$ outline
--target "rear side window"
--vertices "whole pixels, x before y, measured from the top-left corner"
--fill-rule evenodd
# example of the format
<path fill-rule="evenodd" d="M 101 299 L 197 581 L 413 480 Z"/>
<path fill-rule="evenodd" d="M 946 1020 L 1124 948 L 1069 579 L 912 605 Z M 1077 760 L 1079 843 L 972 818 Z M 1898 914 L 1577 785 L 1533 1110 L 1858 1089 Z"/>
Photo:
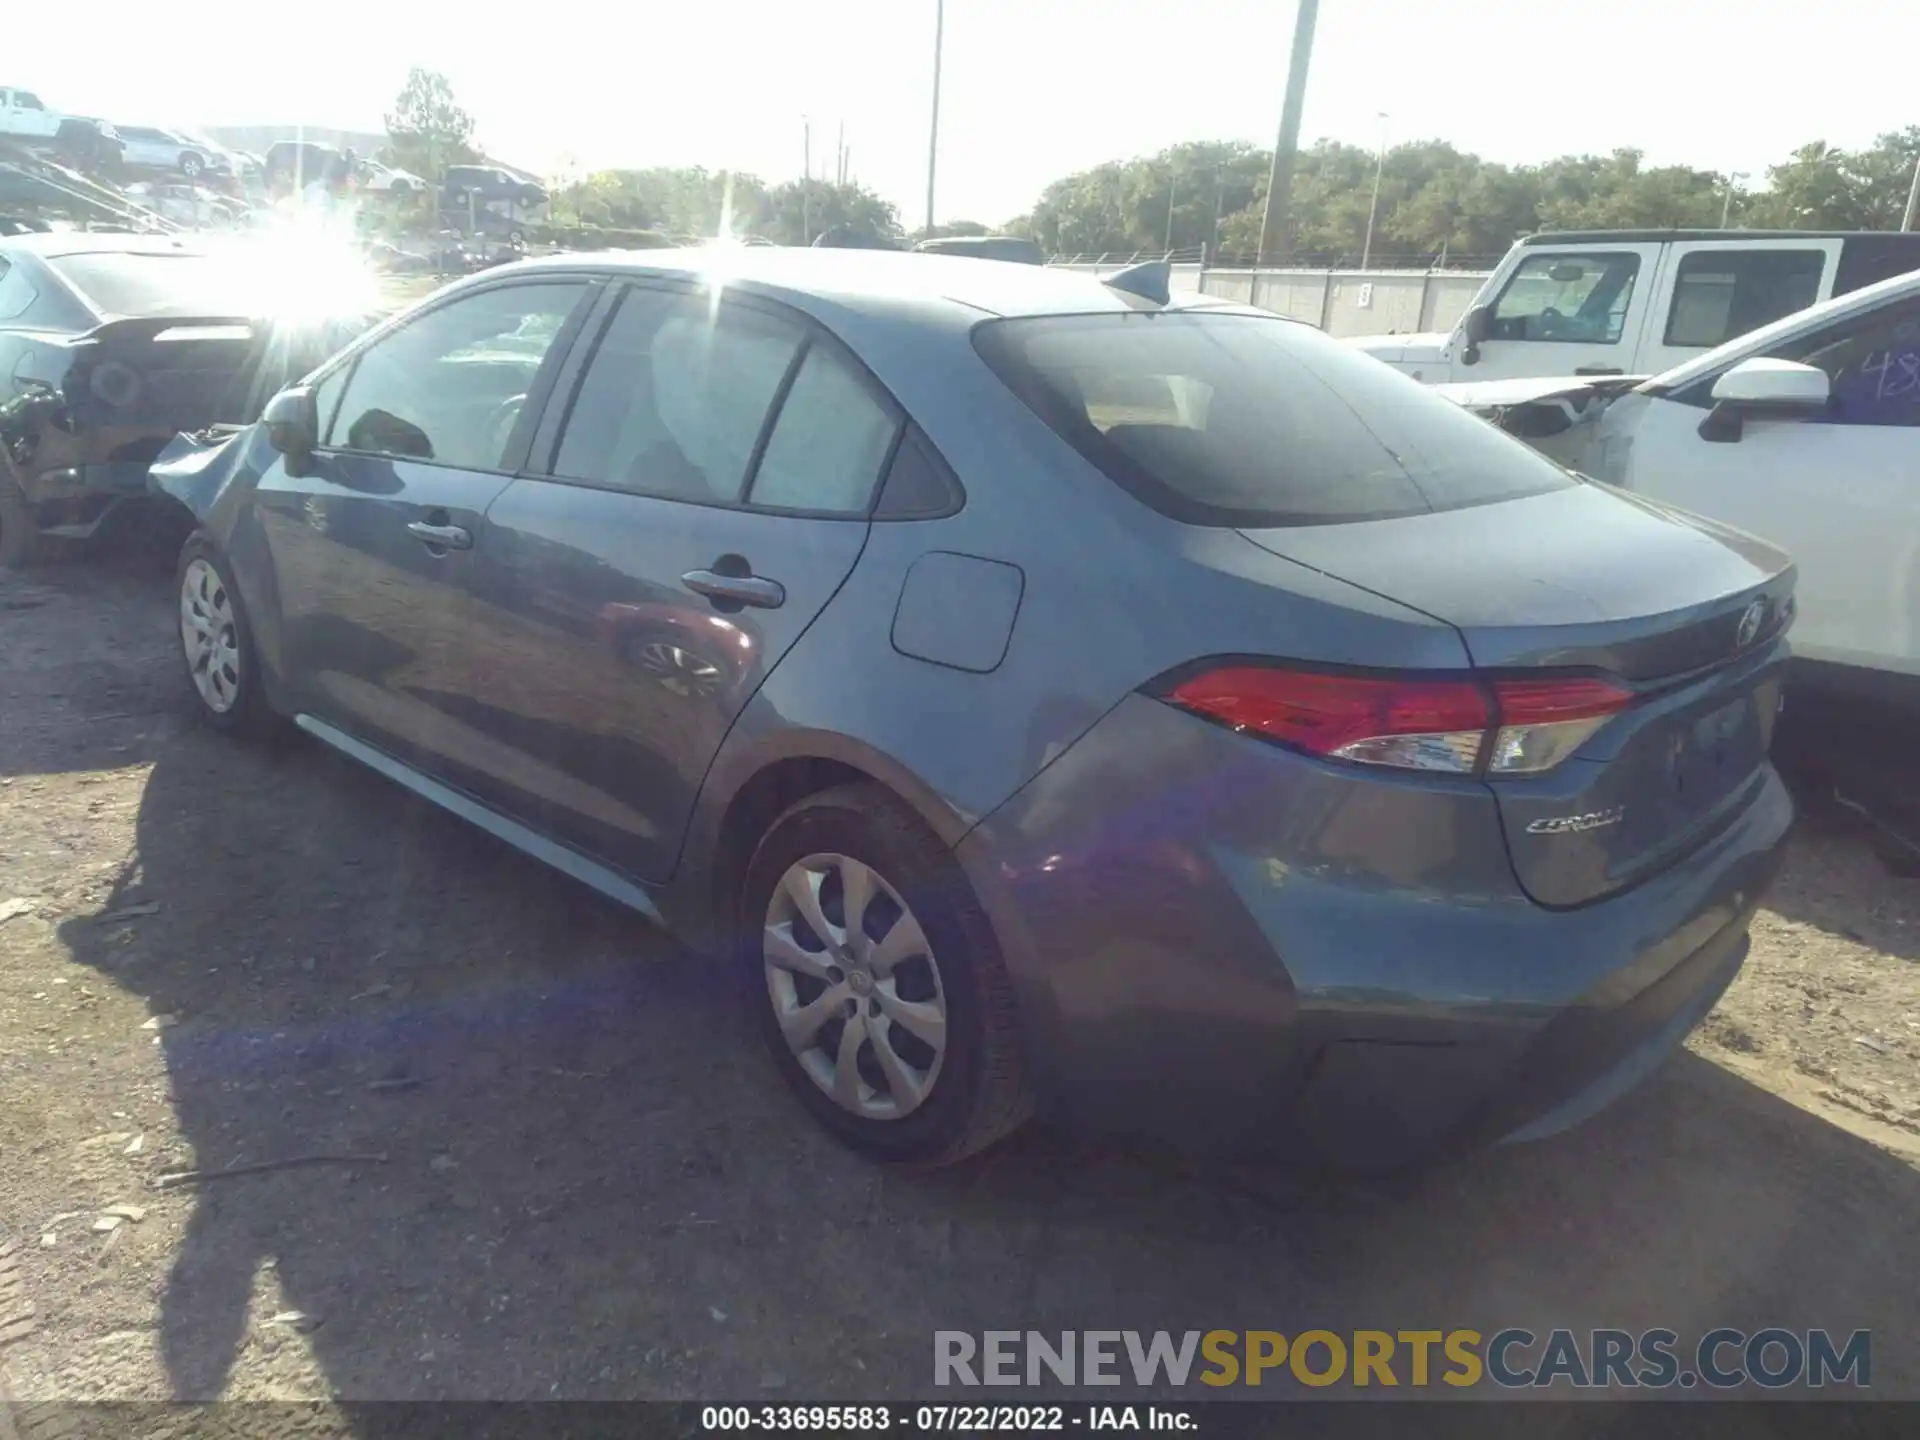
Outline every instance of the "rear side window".
<path fill-rule="evenodd" d="M 662 498 L 713 504 L 738 503 L 768 414 L 806 339 L 799 325 L 747 307 L 674 292 L 632 288 L 624 295 L 579 383 L 553 466 L 554 475 Z"/>
<path fill-rule="evenodd" d="M 1368 356 L 1297 322 L 1257 316 L 1147 311 L 989 321 L 974 330 L 976 349 L 1004 382 L 1069 444 L 1135 497 L 1174 519 L 1201 525 L 1286 526 L 1381 519 L 1471 506 L 1561 489 L 1577 482 L 1533 450 Z"/>
<path fill-rule="evenodd" d="M 1713 347 L 1816 303 L 1825 257 L 1817 250 L 1742 250 L 1734 251 L 1693 251 L 1682 257 L 1677 268 L 1674 295 L 1665 330 L 1665 344 L 1678 347 Z"/>
<path fill-rule="evenodd" d="M 811 344 L 784 401 L 754 479 L 750 500 L 760 506 L 844 514 L 864 514 L 900 427 L 895 416 L 853 364 L 824 343 Z"/>
<path fill-rule="evenodd" d="M 37 298 L 37 292 L 21 268 L 10 264 L 5 258 L 0 258 L 0 323 L 20 318 Z"/>

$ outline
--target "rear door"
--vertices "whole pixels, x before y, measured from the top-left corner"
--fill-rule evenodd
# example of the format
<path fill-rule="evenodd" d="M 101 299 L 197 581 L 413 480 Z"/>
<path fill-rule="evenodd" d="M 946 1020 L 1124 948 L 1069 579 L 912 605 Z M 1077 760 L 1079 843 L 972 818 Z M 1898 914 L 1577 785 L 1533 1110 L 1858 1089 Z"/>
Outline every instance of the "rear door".
<path fill-rule="evenodd" d="M 1642 373 L 1632 353 L 1662 247 L 1658 242 L 1583 246 L 1565 249 L 1529 246 L 1492 302 L 1488 337 L 1479 345 L 1479 362 L 1457 370 L 1451 378 L 1470 382 L 1549 375 Z"/>
<path fill-rule="evenodd" d="M 1698 357 L 1706 351 L 1831 296 L 1843 241 L 1836 238 L 1764 242 L 1688 241 L 1671 244 L 1654 291 L 1634 373 L 1656 374 Z"/>
<path fill-rule="evenodd" d="M 583 308 L 591 287 L 585 278 L 560 276 L 503 283 L 451 296 L 381 338 L 318 385 L 322 446 L 297 476 L 278 460 L 260 481 L 255 501 L 278 587 L 284 672 L 293 705 L 430 774 L 458 782 L 472 757 L 459 720 L 472 672 L 466 630 L 466 592 L 487 506 L 508 484 L 528 441 L 540 402 L 563 353 L 571 317 Z"/>
<path fill-rule="evenodd" d="M 671 872 L 700 783 L 735 718 L 773 667 L 840 588 L 864 547 L 872 497 L 902 427 L 897 408 L 846 349 L 796 312 L 748 300 L 638 284 L 625 290 L 559 391 L 531 463 L 547 473 L 517 479 L 488 508 L 489 546 L 478 556 L 473 621 L 481 664 L 468 721 L 490 741 L 484 797 L 498 808 L 630 874 L 653 880 Z"/>

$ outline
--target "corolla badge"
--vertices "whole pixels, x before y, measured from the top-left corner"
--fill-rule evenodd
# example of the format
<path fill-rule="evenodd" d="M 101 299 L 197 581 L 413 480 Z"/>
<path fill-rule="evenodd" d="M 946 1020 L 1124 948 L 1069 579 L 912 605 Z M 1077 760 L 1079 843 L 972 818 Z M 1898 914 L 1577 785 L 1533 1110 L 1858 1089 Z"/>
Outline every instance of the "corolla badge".
<path fill-rule="evenodd" d="M 1744 649 L 1753 643 L 1760 632 L 1767 613 L 1767 601 L 1762 597 L 1750 603 L 1739 619 L 1735 640 L 1736 649 Z"/>
<path fill-rule="evenodd" d="M 1559 835 L 1580 833 L 1619 824 L 1624 819 L 1625 807 L 1621 806 L 1580 814 L 1545 818 L 1531 822 L 1526 828 L 1527 833 L 1539 835 Z"/>

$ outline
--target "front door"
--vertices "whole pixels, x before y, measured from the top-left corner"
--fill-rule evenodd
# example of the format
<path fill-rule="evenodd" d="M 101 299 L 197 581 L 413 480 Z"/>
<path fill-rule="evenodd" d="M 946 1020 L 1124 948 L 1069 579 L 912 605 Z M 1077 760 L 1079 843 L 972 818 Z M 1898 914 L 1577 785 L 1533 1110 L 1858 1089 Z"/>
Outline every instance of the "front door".
<path fill-rule="evenodd" d="M 507 486 L 535 417 L 520 415 L 589 286 L 583 280 L 559 279 L 501 285 L 453 297 L 379 339 L 317 386 L 322 446 L 297 476 L 278 461 L 258 485 L 257 507 L 273 567 L 282 618 L 281 664 L 293 706 L 430 773 L 451 777 L 459 748 L 452 712 L 467 689 L 472 665 L 465 626 L 467 585 L 489 504 Z"/>
<path fill-rule="evenodd" d="M 1559 249 L 1529 246 L 1491 303 L 1488 331 L 1476 362 L 1467 366 L 1462 346 L 1455 343 L 1449 378 L 1458 382 L 1580 374 L 1641 373 L 1634 352 L 1661 249 L 1657 242 Z"/>
<path fill-rule="evenodd" d="M 473 621 L 477 643 L 490 660 L 476 679 L 469 720 L 500 743 L 484 796 L 499 808 L 629 874 L 655 880 L 671 872 L 699 786 L 731 725 L 763 680 L 844 582 L 865 543 L 871 499 L 902 424 L 896 409 L 849 352 L 795 313 L 760 303 L 636 285 L 621 296 L 575 382 L 562 384 L 553 404 L 566 416 L 544 478 L 518 478 L 488 509 L 489 547 L 477 559 Z"/>
<path fill-rule="evenodd" d="M 1920 300 L 1867 313 L 1774 347 L 1773 356 L 1816 365 L 1829 374 L 1833 397 L 1828 415 L 1806 418 L 1747 416 L 1734 443 L 1706 441 L 1698 433 L 1716 376 L 1709 376 L 1670 398 L 1651 401 L 1633 432 L 1632 482 L 1637 489 L 1773 541 L 1792 554 L 1798 569 L 1798 616 L 1791 636 L 1795 653 L 1812 659 L 1920 674 Z"/>

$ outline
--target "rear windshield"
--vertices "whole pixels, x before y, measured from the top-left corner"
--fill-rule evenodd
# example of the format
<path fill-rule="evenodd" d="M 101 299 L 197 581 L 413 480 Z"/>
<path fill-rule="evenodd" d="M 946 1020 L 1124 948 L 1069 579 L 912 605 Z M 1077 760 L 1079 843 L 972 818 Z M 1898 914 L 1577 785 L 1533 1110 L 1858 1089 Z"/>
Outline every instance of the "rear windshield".
<path fill-rule="evenodd" d="M 1193 524 L 1256 527 L 1339 523 L 1441 511 L 1536 494 L 1578 483 L 1530 448 L 1365 354 L 1300 323 L 1258 316 L 1165 310 L 988 321 L 973 332 L 977 350 L 1004 382 L 1066 441 L 1134 496 L 1172 518 Z"/>
<path fill-rule="evenodd" d="M 244 270 L 215 256 L 187 253 L 152 253 L 98 252 L 49 257 L 47 263 L 103 314 L 122 317 L 250 315 L 255 299 L 244 286 Z"/>

